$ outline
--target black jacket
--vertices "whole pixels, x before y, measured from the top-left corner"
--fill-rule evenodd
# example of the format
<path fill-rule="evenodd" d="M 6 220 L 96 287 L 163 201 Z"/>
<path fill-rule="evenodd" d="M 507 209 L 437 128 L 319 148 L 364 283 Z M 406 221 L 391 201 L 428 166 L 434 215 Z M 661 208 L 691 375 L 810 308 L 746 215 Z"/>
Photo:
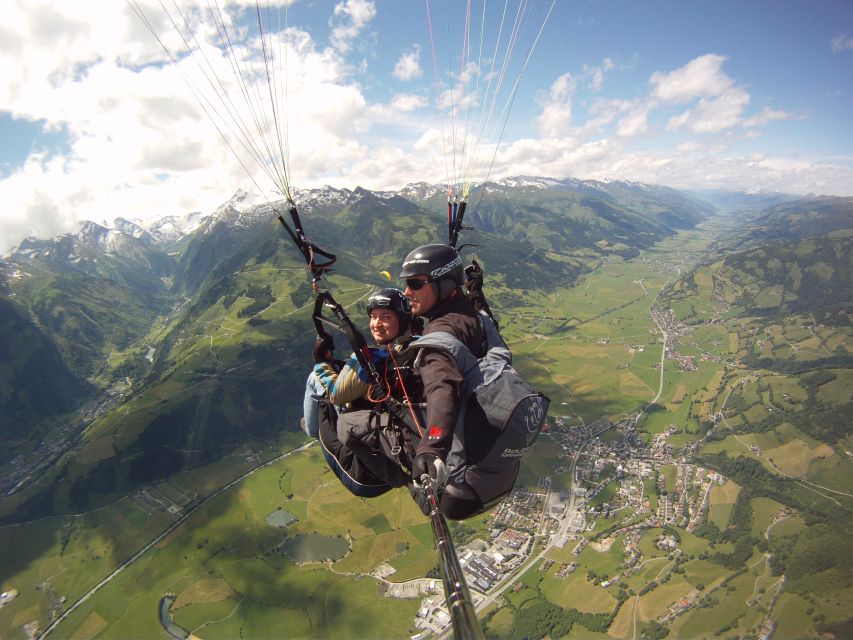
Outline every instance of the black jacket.
<path fill-rule="evenodd" d="M 445 461 L 451 447 L 454 430 L 460 406 L 462 376 L 452 355 L 444 350 L 426 348 L 419 368 L 419 372 L 423 385 L 424 400 L 427 405 L 427 423 L 415 455 L 430 453 Z M 477 357 L 484 355 L 484 336 L 477 312 L 460 288 L 453 296 L 440 302 L 426 315 L 429 322 L 424 331 L 424 335 L 439 331 L 451 334 L 463 343 Z"/>

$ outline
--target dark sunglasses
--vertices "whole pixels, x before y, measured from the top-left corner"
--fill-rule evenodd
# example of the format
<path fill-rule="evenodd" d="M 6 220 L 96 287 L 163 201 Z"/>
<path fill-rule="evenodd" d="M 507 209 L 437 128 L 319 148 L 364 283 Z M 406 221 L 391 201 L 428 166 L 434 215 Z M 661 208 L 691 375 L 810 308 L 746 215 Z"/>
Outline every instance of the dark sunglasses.
<path fill-rule="evenodd" d="M 405 281 L 407 287 L 413 291 L 417 291 L 421 289 L 426 285 L 431 283 L 432 280 L 407 279 Z"/>

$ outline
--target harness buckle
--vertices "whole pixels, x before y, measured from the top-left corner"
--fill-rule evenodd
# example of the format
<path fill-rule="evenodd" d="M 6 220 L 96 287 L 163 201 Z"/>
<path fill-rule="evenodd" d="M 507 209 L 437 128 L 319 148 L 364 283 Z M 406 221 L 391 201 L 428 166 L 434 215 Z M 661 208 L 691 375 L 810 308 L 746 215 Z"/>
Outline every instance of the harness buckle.
<path fill-rule="evenodd" d="M 399 443 L 399 439 L 396 430 L 390 427 L 391 426 L 383 427 L 383 433 L 391 446 L 390 450 L 392 455 L 397 456 L 399 455 L 402 449 Z"/>

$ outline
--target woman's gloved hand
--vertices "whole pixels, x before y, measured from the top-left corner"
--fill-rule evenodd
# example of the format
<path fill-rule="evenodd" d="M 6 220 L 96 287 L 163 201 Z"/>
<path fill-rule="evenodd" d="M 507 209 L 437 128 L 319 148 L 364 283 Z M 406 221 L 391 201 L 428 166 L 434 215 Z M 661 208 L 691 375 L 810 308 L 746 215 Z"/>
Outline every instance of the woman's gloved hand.
<path fill-rule="evenodd" d="M 370 347 L 370 364 L 378 371 L 383 372 L 385 367 L 385 362 L 389 356 L 389 350 L 382 348 Z M 361 365 L 359 365 L 357 373 L 361 380 L 366 383 L 371 383 L 373 382 L 368 371 L 365 371 Z"/>
<path fill-rule="evenodd" d="M 334 346 L 334 342 L 331 334 L 325 333 L 325 334 L 316 338 L 313 345 L 312 356 L 315 363 L 331 362 L 333 358 Z"/>

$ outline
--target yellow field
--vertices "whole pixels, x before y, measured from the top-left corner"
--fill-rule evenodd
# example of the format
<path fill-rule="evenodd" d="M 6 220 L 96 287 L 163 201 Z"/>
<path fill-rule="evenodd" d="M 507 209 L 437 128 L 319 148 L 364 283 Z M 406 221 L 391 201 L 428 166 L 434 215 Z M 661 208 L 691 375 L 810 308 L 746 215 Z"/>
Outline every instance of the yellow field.
<path fill-rule="evenodd" d="M 79 640 L 89 640 L 97 636 L 108 624 L 106 620 L 96 612 L 92 612 L 74 633 L 72 637 Z"/>
<path fill-rule="evenodd" d="M 655 392 L 644 382 L 631 372 L 622 372 L 619 376 L 619 388 L 623 393 L 631 395 L 641 395 L 645 392 L 649 393 L 653 396 Z M 679 388 L 683 388 L 682 384 Z"/>
<path fill-rule="evenodd" d="M 575 547 L 577 543 L 576 541 L 570 541 L 561 548 L 557 547 L 550 547 L 544 556 L 556 562 L 571 562 L 576 560 L 576 556 L 573 555 L 572 551 Z"/>
<path fill-rule="evenodd" d="M 555 588 L 546 588 L 545 592 L 548 600 L 564 608 L 574 607 L 583 612 L 600 613 L 612 611 L 615 605 L 615 598 L 605 589 L 593 582 L 588 581 L 585 575 L 578 571 L 563 583 Z"/>
<path fill-rule="evenodd" d="M 154 546 L 155 549 L 162 549 L 168 547 L 171 543 L 185 535 L 186 535 L 188 530 L 187 524 L 185 521 L 156 544 Z M 201 521 L 207 522 L 206 517 L 201 517 L 197 515 L 197 524 Z"/>
<path fill-rule="evenodd" d="M 739 342 L 737 333 L 729 333 L 729 352 L 736 354 L 738 350 L 738 342 Z"/>
<path fill-rule="evenodd" d="M 783 508 L 782 504 L 768 498 L 755 498 L 752 502 L 753 515 L 752 532 L 757 535 L 763 537 L 767 529 L 770 525 L 773 517 L 779 510 Z"/>
<path fill-rule="evenodd" d="M 821 386 L 818 391 L 817 396 L 818 400 L 826 402 L 834 402 L 837 404 L 843 404 L 849 402 L 853 399 L 853 384 L 851 384 L 851 376 L 843 371 L 838 373 L 838 379 L 829 382 Z"/>
<path fill-rule="evenodd" d="M 758 307 L 771 307 L 778 306 L 781 302 L 781 288 L 774 286 L 772 287 L 767 287 L 761 290 L 758 295 L 755 296 L 755 305 Z"/>
<path fill-rule="evenodd" d="M 715 486 L 711 489 L 710 498 L 710 505 L 725 504 L 734 504 L 741 488 L 738 484 L 728 479 L 722 486 Z"/>
<path fill-rule="evenodd" d="M 809 448 L 807 443 L 799 439 L 795 439 L 781 446 L 766 451 L 767 458 L 772 460 L 774 465 L 786 474 L 802 478 L 807 476 L 809 465 L 814 459 L 822 457 L 830 457 L 834 455 L 833 449 L 824 443 L 819 444 L 813 448 Z"/>
<path fill-rule="evenodd" d="M 34 604 L 29 607 L 17 613 L 14 617 L 11 626 L 13 628 L 21 626 L 31 621 L 39 619 L 40 609 L 39 604 Z"/>
<path fill-rule="evenodd" d="M 435 564 L 435 560 L 428 549 L 424 549 L 422 544 L 407 530 L 396 530 L 377 535 L 367 536 L 358 539 L 353 542 L 352 551 L 334 565 L 336 570 L 346 572 L 354 571 L 366 573 L 385 561 L 390 561 L 393 566 L 393 558 L 398 555 L 396 550 L 399 543 L 407 543 L 409 547 L 409 553 L 419 553 L 424 559 L 425 572 Z"/>
<path fill-rule="evenodd" d="M 810 350 L 812 351 L 821 349 L 821 343 L 820 338 L 815 335 L 800 342 L 798 345 L 801 349 Z"/>
<path fill-rule="evenodd" d="M 694 277 L 697 287 L 706 289 L 707 290 L 711 290 L 713 287 L 713 279 L 712 274 L 708 271 L 704 269 L 697 269 L 695 273 Z"/>
<path fill-rule="evenodd" d="M 654 619 L 664 614 L 670 605 L 677 601 L 693 589 L 691 585 L 680 579 L 673 579 L 640 597 L 640 603 L 638 613 L 638 618 L 644 622 Z"/>
<path fill-rule="evenodd" d="M 806 637 L 811 627 L 810 616 L 804 612 L 810 607 L 810 603 L 806 601 L 798 595 L 789 593 L 782 593 L 774 610 L 776 612 L 777 628 L 773 635 L 784 638 Z"/>
<path fill-rule="evenodd" d="M 507 637 L 512 627 L 514 621 L 514 617 L 510 609 L 505 607 L 498 611 L 490 620 L 487 627 L 488 631 L 498 637 Z"/>
<path fill-rule="evenodd" d="M 223 459 L 208 465 L 177 475 L 176 479 L 183 485 L 202 496 L 208 495 L 242 473 L 250 467 L 250 463 L 241 461 L 236 463 L 233 459 Z"/>
<path fill-rule="evenodd" d="M 713 373 L 705 388 L 700 392 L 699 399 L 704 401 L 711 400 L 717 397 L 725 372 L 724 370 L 720 370 Z"/>
<path fill-rule="evenodd" d="M 840 332 L 838 332 L 831 336 L 826 340 L 826 349 L 831 352 L 833 352 L 839 348 L 843 346 L 848 348 L 851 346 L 848 341 L 846 336 Z"/>
<path fill-rule="evenodd" d="M 679 384 L 676 389 L 673 395 L 671 402 L 674 403 L 680 403 L 683 399 L 686 394 L 687 390 L 686 386 L 682 384 Z"/>
<path fill-rule="evenodd" d="M 201 580 L 194 583 L 179 593 L 173 605 L 176 609 L 187 605 L 204 602 L 217 602 L 237 595 L 223 578 L 211 578 Z"/>
<path fill-rule="evenodd" d="M 93 464 L 103 459 L 109 458 L 115 456 L 115 450 L 113 444 L 113 438 L 112 434 L 106 434 L 95 439 L 85 445 L 77 457 L 78 462 L 85 465 Z"/>
<path fill-rule="evenodd" d="M 634 610 L 637 605 L 638 597 L 631 597 L 623 604 L 608 630 L 608 636 L 619 639 L 624 638 L 631 638 L 634 634 Z M 638 626 L 640 624 L 638 619 Z"/>

